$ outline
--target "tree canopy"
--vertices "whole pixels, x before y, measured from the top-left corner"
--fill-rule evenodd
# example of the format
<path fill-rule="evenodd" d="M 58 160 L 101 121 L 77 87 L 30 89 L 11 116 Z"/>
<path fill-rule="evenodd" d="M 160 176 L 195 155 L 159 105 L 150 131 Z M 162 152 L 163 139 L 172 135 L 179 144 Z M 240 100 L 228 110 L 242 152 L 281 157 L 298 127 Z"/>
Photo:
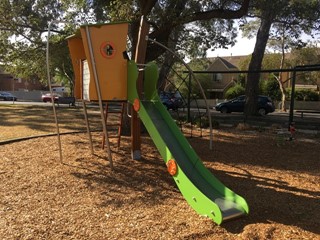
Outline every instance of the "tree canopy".
<path fill-rule="evenodd" d="M 282 0 L 278 1 L 258 0 L 205 0 L 201 1 L 191 0 L 137 0 L 115 0 L 111 1 L 93 0 L 88 1 L 80 0 L 25 0 L 17 1 L 1 0 L 0 5 L 0 51 L 1 63 L 6 65 L 8 70 L 19 77 L 32 78 L 46 81 L 45 56 L 48 26 L 51 21 L 56 21 L 52 26 L 53 35 L 50 39 L 51 71 L 58 78 L 68 82 L 72 85 L 72 70 L 65 38 L 73 33 L 82 24 L 121 21 L 130 21 L 130 37 L 132 47 L 136 44 L 140 18 L 143 14 L 151 27 L 149 37 L 158 41 L 184 56 L 192 58 L 205 55 L 208 49 L 222 48 L 233 44 L 238 31 L 234 26 L 234 20 L 246 16 L 242 21 L 242 28 L 249 34 L 257 36 L 255 48 L 249 63 L 249 70 L 260 70 L 268 40 L 276 40 L 287 39 L 285 48 L 291 48 L 295 46 L 302 46 L 301 37 L 302 33 L 312 35 L 314 29 L 319 30 L 320 25 L 319 0 Z M 252 113 L 258 92 L 259 80 L 259 74 L 254 73 L 248 75 L 246 90 L 248 98 L 248 113 Z M 162 58 L 163 62 L 174 64 L 164 55 L 165 50 L 149 42 L 146 61 Z M 59 24 L 59 20 L 65 22 Z"/>
<path fill-rule="evenodd" d="M 6 70 L 15 75 L 22 78 L 45 81 L 46 77 L 46 53 L 46 38 L 48 23 L 54 20 L 62 20 L 62 5 L 57 1 L 44 0 L 34 1 L 7 1 L 5 0 L 0 2 L 0 53 L 1 61 L 5 66 Z M 64 38 L 68 33 L 64 30 L 60 29 L 55 24 L 53 31 L 61 37 L 54 36 L 52 39 L 52 52 L 54 60 L 50 71 L 57 72 L 61 71 L 64 65 L 65 72 L 68 79 L 72 78 L 70 61 L 67 56 L 66 45 Z"/>
<path fill-rule="evenodd" d="M 303 33 L 311 35 L 313 30 L 319 30 L 320 22 L 320 2 L 317 0 L 310 0 L 312 1 L 303 0 L 299 1 L 295 0 L 282 0 L 278 1 L 254 0 L 251 7 L 248 15 L 254 18 L 257 22 L 252 25 L 248 24 L 244 24 L 243 27 L 249 31 L 254 31 L 256 30 L 255 26 L 259 26 L 256 35 L 256 42 L 248 69 L 250 71 L 257 71 L 261 70 L 263 58 L 268 41 L 271 37 L 276 38 L 290 38 L 290 43 L 297 46 L 302 43 L 301 36 Z M 255 114 L 257 103 L 257 99 L 259 88 L 259 80 L 260 74 L 256 72 L 248 73 L 246 89 L 246 94 L 247 98 L 246 102 L 245 113 L 247 116 Z"/>
<path fill-rule="evenodd" d="M 128 1 L 122 0 L 109 1 L 95 0 L 88 1 L 76 0 L 26 0 L 16 1 L 2 0 L 0 4 L 0 54 L 1 60 L 12 73 L 21 77 L 45 79 L 45 50 L 48 26 L 53 20 L 67 22 L 62 24 L 52 24 L 52 31 L 55 35 L 50 39 L 52 59 L 51 66 L 51 71 L 70 80 L 72 78 L 70 61 L 64 39 L 68 35 L 72 34 L 79 25 L 86 23 L 107 22 L 123 20 L 131 22 L 130 34 L 133 47 L 136 42 L 140 17 L 144 15 L 151 27 L 150 37 L 166 45 L 172 44 L 176 51 L 182 51 L 183 55 L 187 53 L 193 56 L 204 55 L 207 49 L 217 47 L 222 47 L 228 44 L 232 44 L 236 35 L 232 20 L 242 17 L 248 10 L 250 0 L 236 1 L 225 0 L 221 1 L 211 1 L 207 0 L 201 1 L 187 0 L 189 1 L 175 0 L 162 1 L 150 0 Z M 163 54 L 165 50 L 150 44 L 147 53 L 147 60 L 154 60 Z"/>

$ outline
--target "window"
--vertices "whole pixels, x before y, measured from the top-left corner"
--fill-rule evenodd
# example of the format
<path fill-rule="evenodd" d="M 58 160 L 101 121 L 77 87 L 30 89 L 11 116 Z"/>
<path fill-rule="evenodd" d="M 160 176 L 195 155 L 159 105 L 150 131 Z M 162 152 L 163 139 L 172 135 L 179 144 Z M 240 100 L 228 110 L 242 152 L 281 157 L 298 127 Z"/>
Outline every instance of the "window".
<path fill-rule="evenodd" d="M 216 73 L 218 74 L 213 74 L 212 76 L 212 80 L 216 82 L 221 82 L 223 78 L 221 73 Z"/>

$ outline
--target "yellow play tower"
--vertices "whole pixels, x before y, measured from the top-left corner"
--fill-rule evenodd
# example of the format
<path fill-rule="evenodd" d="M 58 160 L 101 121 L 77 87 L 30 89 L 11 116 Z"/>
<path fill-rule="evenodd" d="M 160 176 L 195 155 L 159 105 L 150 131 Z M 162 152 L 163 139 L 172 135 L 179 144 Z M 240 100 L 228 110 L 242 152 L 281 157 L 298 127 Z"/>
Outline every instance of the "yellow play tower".
<path fill-rule="evenodd" d="M 107 116 L 103 106 L 103 102 L 113 101 L 116 102 L 127 102 L 127 60 L 123 56 L 127 49 L 128 22 L 122 22 L 120 23 L 84 25 L 80 27 L 80 31 L 76 34 L 68 38 L 68 44 L 74 72 L 75 80 L 74 95 L 77 100 L 82 100 L 92 154 L 93 150 L 92 138 L 88 121 L 86 103 L 89 102 L 98 102 L 99 104 L 103 129 L 103 147 L 106 145 L 111 168 L 113 168 L 112 158 L 107 130 L 106 120 Z"/>
<path fill-rule="evenodd" d="M 75 74 L 75 98 L 87 101 L 99 101 L 99 93 L 100 91 L 102 101 L 117 100 L 115 101 L 127 100 L 127 60 L 123 58 L 123 54 L 127 49 L 127 43 L 128 23 L 114 23 L 110 24 L 98 24 L 81 26 L 80 33 L 68 38 L 68 44 Z M 103 88 L 103 92 L 99 90 Z"/>

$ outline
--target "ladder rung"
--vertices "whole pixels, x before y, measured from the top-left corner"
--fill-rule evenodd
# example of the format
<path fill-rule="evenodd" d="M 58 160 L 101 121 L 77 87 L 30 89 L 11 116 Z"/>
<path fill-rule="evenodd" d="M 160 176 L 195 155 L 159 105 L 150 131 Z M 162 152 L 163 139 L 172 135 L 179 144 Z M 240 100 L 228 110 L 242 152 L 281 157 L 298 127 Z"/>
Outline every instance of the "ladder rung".
<path fill-rule="evenodd" d="M 117 113 L 122 114 L 122 111 L 109 111 L 106 113 Z"/>
<path fill-rule="evenodd" d="M 121 124 L 107 124 L 107 126 L 121 126 Z"/>
<path fill-rule="evenodd" d="M 116 136 L 108 136 L 109 139 L 116 138 L 117 138 L 118 140 L 119 136 L 114 135 Z"/>
<path fill-rule="evenodd" d="M 106 126 L 109 127 L 108 132 L 111 132 L 112 134 L 110 137 L 108 134 L 108 138 L 114 138 L 118 139 L 117 144 L 118 148 L 120 147 L 121 131 L 122 126 L 123 122 L 122 123 L 123 119 L 124 103 L 106 103 L 104 112 L 106 119 Z M 113 123 L 109 124 L 108 122 L 108 114 L 114 114 L 109 116 L 111 118 L 109 118 L 111 121 L 113 116 L 114 117 L 113 121 L 119 121 L 119 123 Z M 102 138 L 103 136 L 102 144 L 102 148 L 104 148 L 105 141 L 105 137 L 103 133 Z"/>

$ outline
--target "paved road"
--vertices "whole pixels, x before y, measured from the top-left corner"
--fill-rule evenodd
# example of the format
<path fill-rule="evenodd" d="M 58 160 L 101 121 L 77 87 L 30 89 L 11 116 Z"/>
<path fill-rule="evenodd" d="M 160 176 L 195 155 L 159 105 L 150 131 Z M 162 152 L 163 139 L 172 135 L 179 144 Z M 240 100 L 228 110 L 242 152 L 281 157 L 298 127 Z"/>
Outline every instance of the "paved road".
<path fill-rule="evenodd" d="M 38 102 L 24 101 L 0 101 L 0 104 L 6 105 L 10 105 L 14 104 L 19 105 L 41 105 L 46 106 L 44 105 L 51 106 L 51 103 Z"/>
<path fill-rule="evenodd" d="M 30 101 L 14 101 L 16 102 L 10 101 L 1 101 L 0 99 L 0 104 L 7 105 L 13 105 L 11 104 L 20 105 L 26 105 L 43 106 L 52 106 L 52 103 L 51 102 L 47 102 L 45 103 L 40 101 L 36 102 Z M 69 107 L 69 105 L 67 104 L 59 104 L 59 107 Z M 56 105 L 57 107 L 57 104 Z"/>
<path fill-rule="evenodd" d="M 288 127 L 289 119 L 289 112 L 275 112 L 262 117 L 256 116 L 258 117 L 250 117 L 247 121 L 242 113 L 221 114 L 223 113 L 212 111 L 213 118 L 217 120 L 219 123 L 232 124 L 243 122 L 246 122 L 253 125 L 263 127 L 270 126 L 273 124 L 281 125 L 284 129 Z M 296 129 L 320 130 L 320 114 L 304 114 L 304 116 L 302 119 L 300 113 L 294 113 L 293 121 L 295 122 Z"/>
<path fill-rule="evenodd" d="M 273 124 L 277 124 L 285 128 L 288 127 L 289 117 L 289 112 L 284 112 L 286 113 L 276 111 L 276 112 L 267 115 L 262 117 L 252 117 L 249 119 L 245 120 L 243 113 L 237 113 L 223 114 L 212 109 L 211 114 L 213 119 L 217 121 L 221 124 L 232 125 L 239 123 L 247 122 L 248 123 L 257 126 L 265 127 Z M 297 130 L 302 129 L 306 129 L 320 131 L 320 114 L 304 113 L 304 117 L 302 119 L 300 113 L 295 113 L 293 120 L 295 122 Z M 24 102 L 18 101 L 13 103 L 12 101 L 0 101 L 0 104 L 23 104 L 43 106 L 51 106 L 51 103 L 35 102 Z M 70 107 L 66 104 L 60 104 L 60 107 Z"/>
<path fill-rule="evenodd" d="M 272 113 L 262 117 L 263 116 L 250 117 L 249 119 L 245 119 L 243 113 L 229 113 L 223 114 L 212 109 L 211 114 L 213 119 L 219 122 L 219 124 L 232 125 L 245 122 L 255 126 L 269 127 L 273 124 L 281 125 L 284 129 L 288 127 L 289 117 L 289 112 L 280 112 L 276 111 Z M 294 121 L 297 129 L 304 129 L 315 130 L 320 131 L 320 114 L 304 113 L 304 117 L 302 119 L 300 113 L 294 113 L 293 121 Z M 192 111 L 196 111 L 195 109 Z"/>

